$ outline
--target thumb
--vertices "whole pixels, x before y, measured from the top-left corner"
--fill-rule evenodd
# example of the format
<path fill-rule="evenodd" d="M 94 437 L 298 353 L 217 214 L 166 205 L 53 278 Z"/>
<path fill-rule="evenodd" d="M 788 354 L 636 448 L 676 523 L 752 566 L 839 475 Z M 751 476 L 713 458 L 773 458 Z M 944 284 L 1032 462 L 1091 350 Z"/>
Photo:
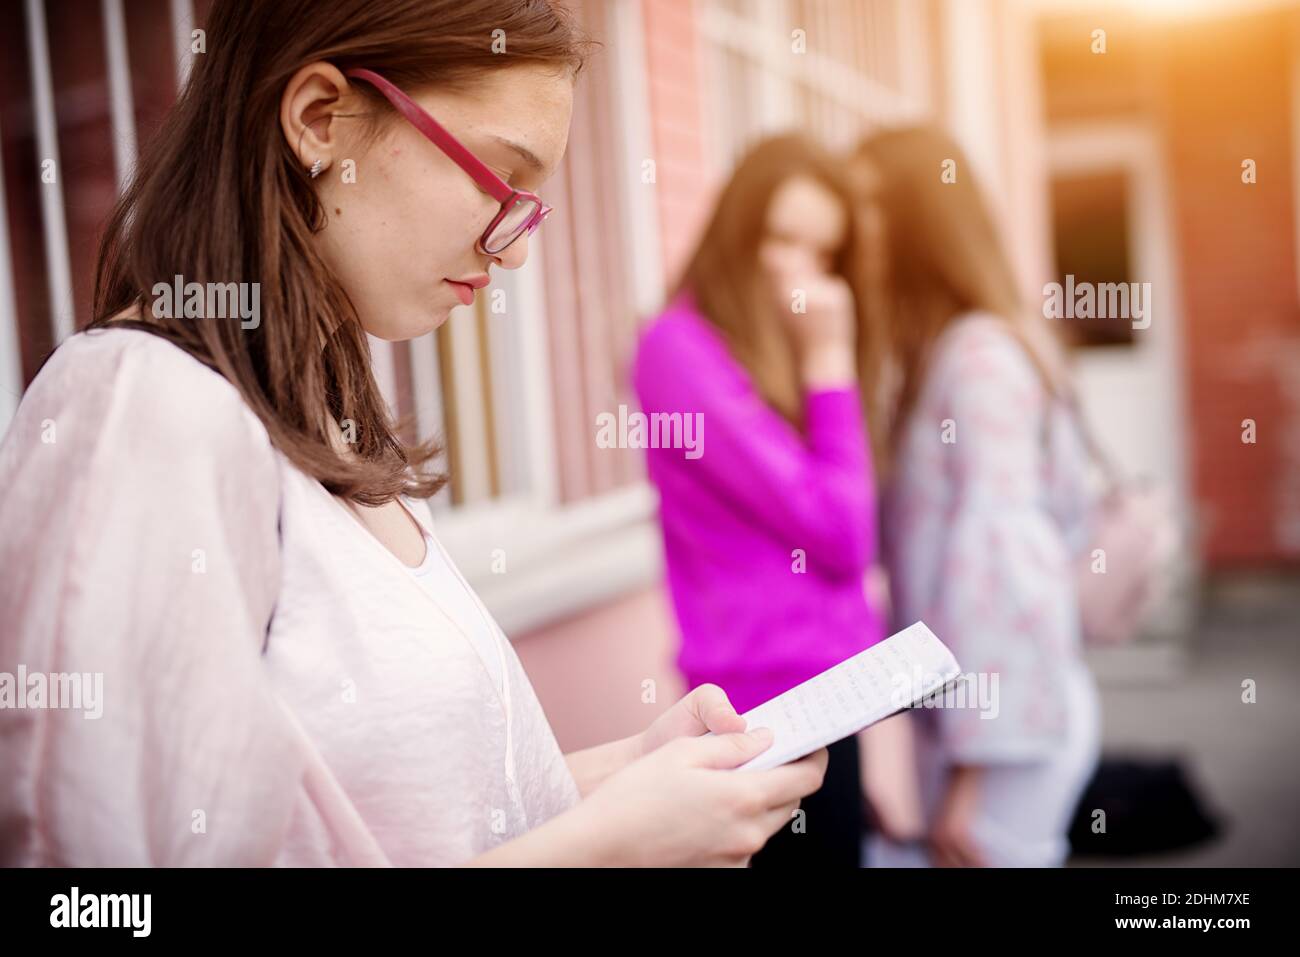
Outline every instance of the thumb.
<path fill-rule="evenodd" d="M 746 722 L 736 711 L 724 690 L 715 684 L 706 684 L 698 687 L 690 695 L 689 712 L 703 730 L 710 731 L 718 734 L 746 730 Z"/>

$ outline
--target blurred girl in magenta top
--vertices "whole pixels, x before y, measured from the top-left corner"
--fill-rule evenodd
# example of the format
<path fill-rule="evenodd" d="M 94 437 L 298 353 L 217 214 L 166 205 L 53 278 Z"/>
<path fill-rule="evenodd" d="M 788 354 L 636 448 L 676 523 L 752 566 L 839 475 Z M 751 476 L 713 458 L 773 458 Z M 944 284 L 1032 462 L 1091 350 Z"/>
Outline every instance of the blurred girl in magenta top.
<path fill-rule="evenodd" d="M 742 713 L 882 639 L 882 616 L 866 599 L 865 577 L 876 556 L 876 498 L 859 381 L 873 374 L 854 267 L 858 234 L 847 189 L 821 150 L 801 137 L 783 136 L 762 142 L 743 158 L 719 199 L 711 221 L 665 309 L 641 333 L 633 380 L 644 412 L 694 416 L 694 448 L 649 448 L 648 471 L 659 492 L 668 582 L 681 634 L 678 665 L 689 685 L 718 683 Z M 810 851 L 814 829 L 825 835 L 837 816 L 835 844 L 840 862 L 856 864 L 856 834 L 861 815 L 856 742 L 851 738 L 833 747 L 823 791 L 838 791 L 835 808 L 814 819 L 815 794 L 804 800 L 808 831 L 789 845 Z M 787 826 L 753 860 L 755 864 L 791 830 Z"/>
<path fill-rule="evenodd" d="M 880 615 L 864 600 L 864 576 L 876 550 L 874 496 L 858 390 L 852 386 L 814 387 L 804 394 L 806 428 L 802 435 L 765 402 L 689 292 L 678 297 L 642 335 L 635 382 L 644 410 L 703 414 L 699 458 L 687 458 L 680 449 L 649 449 L 649 474 L 659 490 L 669 585 L 682 634 L 678 665 L 692 687 L 707 680 L 721 685 L 742 713 L 881 639 Z"/>

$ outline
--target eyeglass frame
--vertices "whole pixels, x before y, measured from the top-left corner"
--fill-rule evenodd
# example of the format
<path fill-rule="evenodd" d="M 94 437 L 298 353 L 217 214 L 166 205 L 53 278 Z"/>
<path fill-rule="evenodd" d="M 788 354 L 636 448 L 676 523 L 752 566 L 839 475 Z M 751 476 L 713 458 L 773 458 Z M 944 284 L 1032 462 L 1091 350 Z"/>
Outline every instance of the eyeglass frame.
<path fill-rule="evenodd" d="M 437 146 L 476 182 L 486 192 L 502 206 L 479 238 L 479 244 L 485 253 L 492 255 L 500 254 L 523 235 L 531 235 L 554 208 L 544 203 L 538 195 L 529 191 L 514 189 L 497 175 L 402 90 L 374 71 L 361 67 L 344 70 L 345 76 L 366 81 L 373 86 L 423 135 Z M 537 208 L 524 226 L 506 243 L 497 249 L 489 249 L 487 240 L 514 207 L 522 201 L 532 201 Z"/>

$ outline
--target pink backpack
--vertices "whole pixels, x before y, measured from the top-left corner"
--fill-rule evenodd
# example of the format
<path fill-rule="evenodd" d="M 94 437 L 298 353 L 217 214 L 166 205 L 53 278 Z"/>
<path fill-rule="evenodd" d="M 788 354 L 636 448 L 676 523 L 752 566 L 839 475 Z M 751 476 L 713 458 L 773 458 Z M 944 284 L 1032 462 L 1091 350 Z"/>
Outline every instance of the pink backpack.
<path fill-rule="evenodd" d="M 1173 578 L 1172 568 L 1182 537 L 1166 488 L 1150 480 L 1122 479 L 1087 427 L 1075 394 L 1067 395 L 1072 416 L 1091 457 L 1106 478 L 1107 489 L 1093 505 L 1088 546 L 1078 560 L 1075 577 L 1084 642 L 1103 646 L 1124 643 L 1137 636 L 1150 614 L 1170 590 Z"/>

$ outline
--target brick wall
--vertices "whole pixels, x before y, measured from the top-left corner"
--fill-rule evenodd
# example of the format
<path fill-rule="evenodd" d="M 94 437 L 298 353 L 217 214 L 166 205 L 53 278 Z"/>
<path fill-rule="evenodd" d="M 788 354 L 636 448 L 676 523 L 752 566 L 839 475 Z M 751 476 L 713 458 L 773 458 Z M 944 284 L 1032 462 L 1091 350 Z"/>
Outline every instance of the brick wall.
<path fill-rule="evenodd" d="M 1181 284 L 1192 488 L 1207 521 L 1206 558 L 1212 567 L 1300 559 L 1300 315 L 1297 293 L 1292 137 L 1291 68 L 1297 52 L 1295 14 L 1290 11 L 1172 28 L 1165 38 L 1161 116 L 1168 158 Z M 1258 183 L 1243 185 L 1241 164 L 1246 158 L 1256 161 Z M 1242 443 L 1242 420 L 1256 421 L 1257 443 Z"/>
<path fill-rule="evenodd" d="M 661 250 L 666 282 L 673 282 L 690 252 L 710 209 L 715 185 L 708 181 L 701 106 L 702 68 L 697 55 L 697 30 L 694 0 L 645 0 L 642 6 L 646 43 L 646 61 L 651 109 L 651 131 L 656 169 L 656 191 L 661 232 Z"/>

